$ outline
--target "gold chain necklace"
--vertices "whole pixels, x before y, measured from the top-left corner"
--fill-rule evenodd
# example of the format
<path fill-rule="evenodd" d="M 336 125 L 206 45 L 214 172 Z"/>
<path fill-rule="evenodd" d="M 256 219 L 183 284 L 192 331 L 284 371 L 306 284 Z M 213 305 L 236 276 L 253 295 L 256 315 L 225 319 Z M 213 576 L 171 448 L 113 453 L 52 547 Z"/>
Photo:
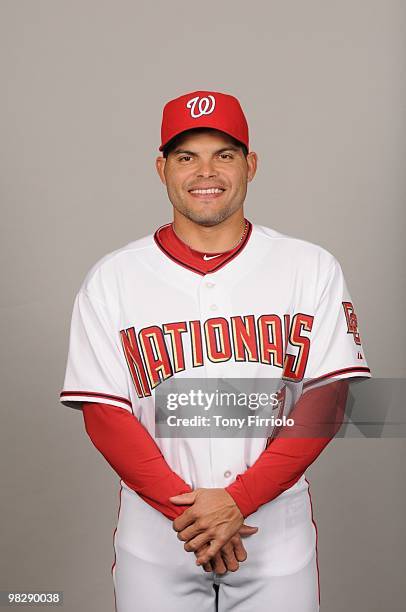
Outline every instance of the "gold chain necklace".
<path fill-rule="evenodd" d="M 246 219 L 243 232 L 241 236 L 234 246 L 227 250 L 222 253 L 225 253 L 231 251 L 237 247 L 240 244 L 244 237 L 246 233 L 248 228 L 248 223 Z M 172 227 L 173 231 L 178 238 L 180 240 L 189 248 L 193 250 L 197 250 L 192 247 L 185 241 L 178 236 L 175 231 L 174 226 L 172 221 Z"/>

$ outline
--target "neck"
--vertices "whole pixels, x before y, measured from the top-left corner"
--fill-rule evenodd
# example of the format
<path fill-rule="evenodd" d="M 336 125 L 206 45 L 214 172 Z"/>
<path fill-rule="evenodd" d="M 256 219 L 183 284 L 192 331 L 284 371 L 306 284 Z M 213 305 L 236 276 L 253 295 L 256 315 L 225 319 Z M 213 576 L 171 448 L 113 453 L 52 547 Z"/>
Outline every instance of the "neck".
<path fill-rule="evenodd" d="M 245 222 L 243 209 L 241 208 L 225 220 L 214 226 L 202 226 L 192 221 L 179 213 L 175 209 L 174 213 L 173 228 L 177 236 L 190 247 L 195 250 L 209 254 L 223 252 L 233 249 L 236 245 L 244 232 Z"/>

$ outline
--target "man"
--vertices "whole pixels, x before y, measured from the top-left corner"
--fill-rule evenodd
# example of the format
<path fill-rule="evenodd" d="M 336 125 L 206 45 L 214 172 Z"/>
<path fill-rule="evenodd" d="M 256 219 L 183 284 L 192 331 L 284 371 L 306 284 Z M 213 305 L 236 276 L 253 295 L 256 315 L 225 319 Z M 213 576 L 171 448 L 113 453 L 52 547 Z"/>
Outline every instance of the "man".
<path fill-rule="evenodd" d="M 119 518 L 114 537 L 115 561 L 112 568 L 117 612 L 170 610 L 231 611 L 316 612 L 320 602 L 317 562 L 317 537 L 305 471 L 337 432 L 343 417 L 349 378 L 370 377 L 360 338 L 355 311 L 339 263 L 326 249 L 250 222 L 243 213 L 247 187 L 256 175 L 258 156 L 249 149 L 248 124 L 237 98 L 217 92 L 195 91 L 166 103 L 162 119 L 160 152 L 155 165 L 173 208 L 173 222 L 105 256 L 90 269 L 74 301 L 67 369 L 60 401 L 69 406 L 82 408 L 87 434 L 121 478 Z M 294 425 L 255 436 L 206 435 L 203 426 L 199 436 L 156 434 L 158 397 L 162 384 L 214 379 L 277 382 L 276 404 L 278 415 L 293 416 Z"/>

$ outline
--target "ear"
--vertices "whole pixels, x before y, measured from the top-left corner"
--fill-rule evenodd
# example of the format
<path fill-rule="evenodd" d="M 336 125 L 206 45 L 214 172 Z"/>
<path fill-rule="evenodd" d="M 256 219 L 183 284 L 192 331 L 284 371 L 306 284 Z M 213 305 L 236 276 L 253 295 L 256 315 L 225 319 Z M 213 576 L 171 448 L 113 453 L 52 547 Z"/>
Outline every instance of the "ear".
<path fill-rule="evenodd" d="M 159 156 L 158 158 L 157 156 L 155 163 L 158 174 L 163 184 L 166 185 L 166 181 L 164 173 L 164 169 L 166 162 L 166 158 L 162 157 L 164 156 Z"/>
<path fill-rule="evenodd" d="M 252 181 L 256 173 L 258 162 L 258 157 L 256 153 L 254 152 L 249 152 L 246 158 L 248 167 L 248 170 L 247 181 L 250 182 Z"/>

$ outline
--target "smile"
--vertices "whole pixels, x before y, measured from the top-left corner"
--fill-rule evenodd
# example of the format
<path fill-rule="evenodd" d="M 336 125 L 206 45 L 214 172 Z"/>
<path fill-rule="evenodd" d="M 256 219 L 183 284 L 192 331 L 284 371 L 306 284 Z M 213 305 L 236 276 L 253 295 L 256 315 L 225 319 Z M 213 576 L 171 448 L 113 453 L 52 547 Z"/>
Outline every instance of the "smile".
<path fill-rule="evenodd" d="M 211 199 L 214 198 L 219 197 L 225 190 L 221 188 L 207 188 L 205 189 L 193 189 L 188 192 L 194 197 Z"/>

